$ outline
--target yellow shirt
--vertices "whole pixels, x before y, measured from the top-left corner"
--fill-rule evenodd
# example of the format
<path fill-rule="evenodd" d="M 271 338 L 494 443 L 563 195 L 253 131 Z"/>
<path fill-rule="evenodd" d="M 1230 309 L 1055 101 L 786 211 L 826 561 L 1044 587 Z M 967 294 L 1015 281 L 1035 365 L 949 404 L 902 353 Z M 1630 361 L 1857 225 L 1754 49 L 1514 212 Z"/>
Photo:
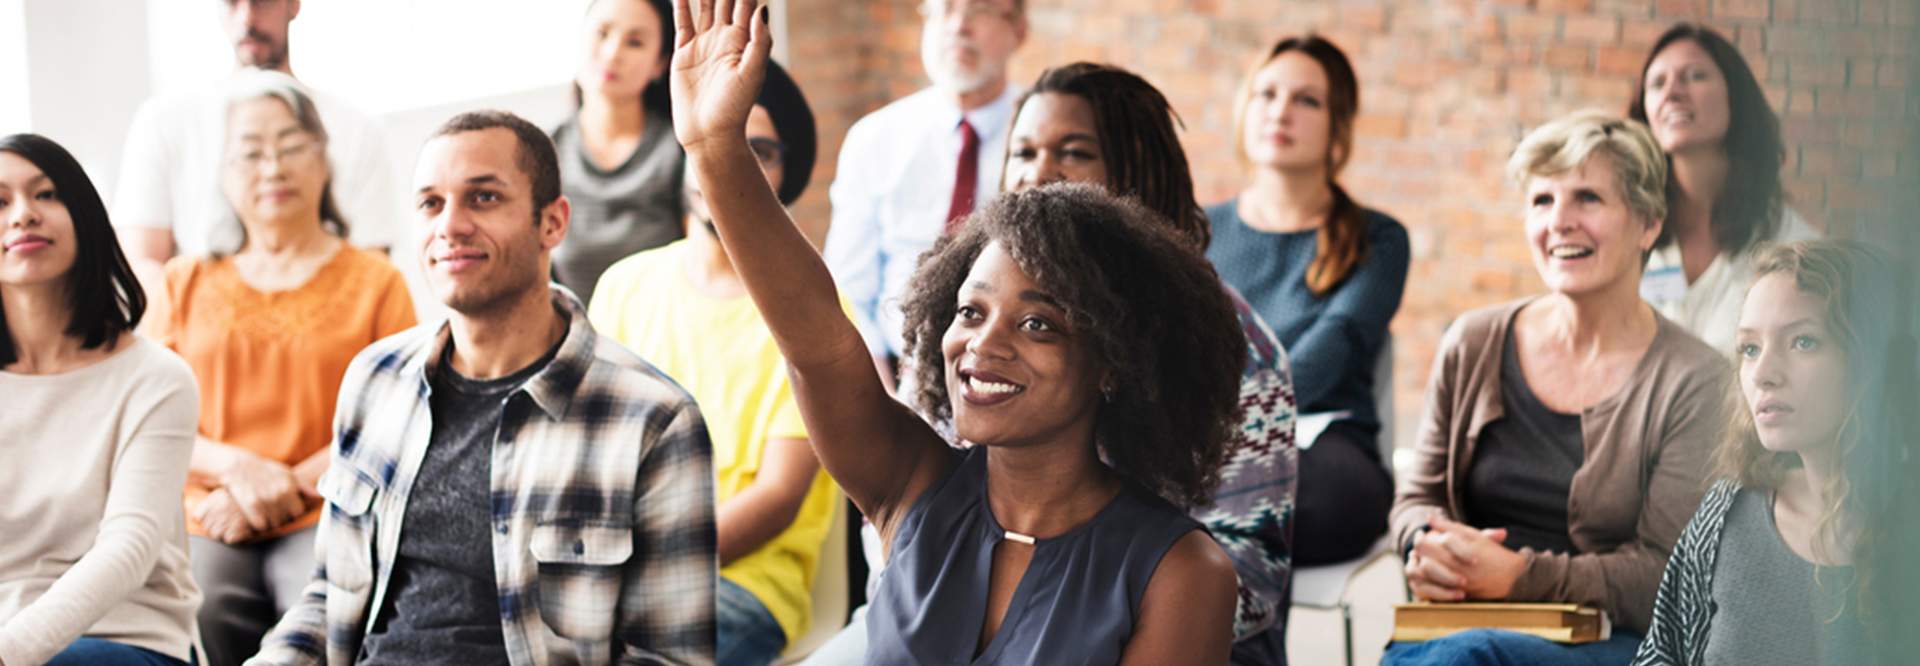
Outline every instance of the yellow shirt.
<path fill-rule="evenodd" d="M 602 275 L 587 313 L 596 331 L 620 342 L 679 382 L 698 402 L 713 444 L 718 500 L 723 502 L 754 483 L 766 442 L 774 438 L 807 438 L 781 355 L 750 297 L 715 300 L 697 293 L 684 275 L 687 241 L 678 241 L 662 248 L 636 254 L 617 262 Z M 791 526 L 760 548 L 722 568 L 721 576 L 754 594 L 771 612 L 791 643 L 810 627 L 810 595 L 822 544 L 830 526 L 836 493 L 830 477 L 821 470 L 815 477 Z"/>

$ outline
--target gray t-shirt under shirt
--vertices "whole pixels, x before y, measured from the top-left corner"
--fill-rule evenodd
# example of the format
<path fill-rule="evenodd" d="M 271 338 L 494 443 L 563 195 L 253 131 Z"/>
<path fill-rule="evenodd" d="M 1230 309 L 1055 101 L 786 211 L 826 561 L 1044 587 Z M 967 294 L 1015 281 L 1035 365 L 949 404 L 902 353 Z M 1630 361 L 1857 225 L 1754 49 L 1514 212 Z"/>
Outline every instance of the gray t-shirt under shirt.
<path fill-rule="evenodd" d="M 430 404 L 433 421 L 430 442 L 407 506 L 386 602 L 362 646 L 359 663 L 367 665 L 417 666 L 421 664 L 507 665 L 492 549 L 491 452 L 506 409 L 529 410 L 527 400 L 508 402 L 513 393 L 554 359 L 561 345 L 557 343 L 542 358 L 523 369 L 498 379 L 476 380 L 459 375 L 444 355 L 432 378 Z"/>
<path fill-rule="evenodd" d="M 1780 540 L 1774 521 L 1767 492 L 1744 489 L 1737 494 L 1725 518 L 1709 593 L 1711 620 L 1707 633 L 1704 663 L 1710 666 L 1808 666 L 1864 663 L 1866 639 L 1856 610 L 1857 598 L 1851 567 L 1820 567 L 1799 557 Z"/>
<path fill-rule="evenodd" d="M 552 253 L 554 278 L 574 292 L 584 304 L 589 304 L 600 275 L 612 264 L 632 254 L 659 247 L 684 237 L 683 168 L 683 153 L 667 117 L 649 113 L 639 145 L 626 162 L 608 171 L 595 165 L 582 146 L 577 115 L 551 131 L 558 157 L 562 190 L 572 206 L 567 238 Z"/>

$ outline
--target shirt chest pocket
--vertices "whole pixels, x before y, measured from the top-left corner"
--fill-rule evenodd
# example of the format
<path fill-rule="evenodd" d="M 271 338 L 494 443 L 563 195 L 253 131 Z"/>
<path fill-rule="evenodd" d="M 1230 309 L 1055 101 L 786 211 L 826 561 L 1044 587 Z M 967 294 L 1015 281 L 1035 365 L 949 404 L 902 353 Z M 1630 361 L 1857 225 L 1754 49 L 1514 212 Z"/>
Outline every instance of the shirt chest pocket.
<path fill-rule="evenodd" d="M 317 488 L 326 500 L 328 513 L 322 523 L 323 542 L 327 544 L 325 565 L 328 584 L 346 591 L 359 592 L 368 588 L 373 578 L 373 548 L 375 529 L 372 507 L 378 491 L 373 484 L 351 470 L 335 466 L 321 478 Z"/>
<path fill-rule="evenodd" d="M 559 636 L 579 640 L 613 635 L 626 565 L 633 555 L 633 531 L 629 524 L 568 522 L 538 523 L 529 542 L 529 551 L 538 566 L 540 611 L 544 622 Z"/>

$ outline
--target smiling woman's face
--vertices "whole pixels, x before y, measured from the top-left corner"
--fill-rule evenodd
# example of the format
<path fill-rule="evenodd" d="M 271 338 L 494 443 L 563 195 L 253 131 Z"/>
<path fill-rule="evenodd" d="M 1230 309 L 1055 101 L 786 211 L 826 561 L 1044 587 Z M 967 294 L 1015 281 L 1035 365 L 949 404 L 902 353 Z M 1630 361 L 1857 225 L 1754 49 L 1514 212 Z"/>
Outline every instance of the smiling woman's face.
<path fill-rule="evenodd" d="M 1537 272 L 1549 288 L 1556 292 L 1576 296 L 1619 286 L 1625 280 L 1637 285 L 1641 269 L 1641 257 L 1657 238 L 1662 225 L 1631 209 L 1613 168 L 1614 156 L 1598 151 L 1580 168 L 1553 176 L 1535 176 L 1527 182 L 1526 232 Z"/>
<path fill-rule="evenodd" d="M 33 163 L 15 153 L 0 151 L 0 285 L 15 287 L 42 284 L 61 279 L 72 269 L 77 257 L 77 241 L 72 218 L 50 179 Z"/>
<path fill-rule="evenodd" d="M 1708 52 L 1693 40 L 1683 39 L 1671 43 L 1652 60 L 1644 74 L 1645 79 L 1643 102 L 1650 128 L 1663 149 L 1670 154 L 1694 148 L 1719 146 L 1728 132 L 1731 116 L 1728 87 L 1724 74 Z"/>
<path fill-rule="evenodd" d="M 947 385 L 956 431 L 963 440 L 980 445 L 1014 446 L 1053 441 L 1064 436 L 1091 439 L 1095 412 L 1099 401 L 1099 374 L 1058 301 L 1026 274 L 998 241 L 986 245 L 956 296 L 958 309 L 942 340 Z"/>

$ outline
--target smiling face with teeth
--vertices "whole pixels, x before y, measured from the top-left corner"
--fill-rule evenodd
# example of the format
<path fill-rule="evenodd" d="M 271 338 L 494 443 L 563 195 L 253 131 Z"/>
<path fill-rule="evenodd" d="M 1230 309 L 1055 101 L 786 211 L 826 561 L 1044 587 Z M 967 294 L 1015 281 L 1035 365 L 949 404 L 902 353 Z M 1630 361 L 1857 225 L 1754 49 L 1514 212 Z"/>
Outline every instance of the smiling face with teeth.
<path fill-rule="evenodd" d="M 1800 289 L 1792 273 L 1776 272 L 1761 276 L 1751 285 L 1741 316 L 1736 341 L 1740 388 L 1761 445 L 1770 451 L 1833 455 L 1851 402 L 1847 379 L 1847 358 L 1839 339 L 1830 326 L 1822 297 Z"/>
<path fill-rule="evenodd" d="M 963 440 L 979 445 L 1018 446 L 1059 441 L 1091 442 L 1102 374 L 1069 326 L 1066 310 L 1019 266 L 1011 254 L 996 240 L 982 250 L 957 295 L 957 310 L 940 343 L 947 366 L 945 375 L 956 431 Z"/>
<path fill-rule="evenodd" d="M 1727 135 L 1731 120 L 1728 85 L 1724 74 L 1707 50 L 1693 40 L 1681 39 L 1671 43 L 1652 58 L 1644 74 L 1643 102 L 1649 124 L 1662 149 L 1669 153 L 1679 153 L 1702 148 L 1718 149 Z"/>
<path fill-rule="evenodd" d="M 1529 205 L 1526 218 L 1526 229 L 1536 269 L 1547 286 L 1555 292 L 1574 296 L 1620 289 L 1637 290 L 1644 255 L 1659 235 L 1662 221 L 1632 210 L 1614 169 L 1614 156 L 1605 151 L 1596 151 L 1578 168 L 1555 175 L 1530 177 L 1526 188 Z"/>

